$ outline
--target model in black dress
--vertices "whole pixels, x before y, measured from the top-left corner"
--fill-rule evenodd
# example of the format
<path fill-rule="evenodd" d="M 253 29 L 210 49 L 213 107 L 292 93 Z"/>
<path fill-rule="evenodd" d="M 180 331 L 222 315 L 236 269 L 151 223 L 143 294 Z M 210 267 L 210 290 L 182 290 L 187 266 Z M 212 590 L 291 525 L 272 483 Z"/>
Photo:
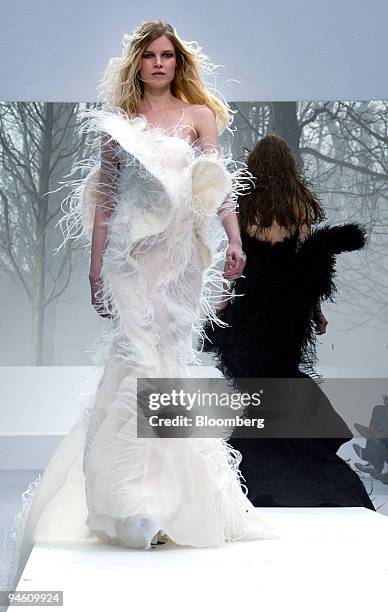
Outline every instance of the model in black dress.
<path fill-rule="evenodd" d="M 248 169 L 257 179 L 249 195 L 240 197 L 239 216 L 243 249 L 247 257 L 243 275 L 234 283 L 234 296 L 226 295 L 219 305 L 219 314 L 229 327 L 218 327 L 209 322 L 206 327 L 208 339 L 204 348 L 214 354 L 217 368 L 242 391 L 248 389 L 240 379 L 253 379 L 249 390 L 262 383 L 256 379 L 287 378 L 291 383 L 291 398 L 280 399 L 286 413 L 290 407 L 297 412 L 305 437 L 239 437 L 238 431 L 229 442 L 242 453 L 241 471 L 246 481 L 249 499 L 256 506 L 359 506 L 375 510 L 359 477 L 336 453 L 340 446 L 353 437 L 343 419 L 338 415 L 314 378 L 316 333 L 324 333 L 327 322 L 320 308 L 320 300 L 332 300 L 337 288 L 334 282 L 336 257 L 339 253 L 362 249 L 366 238 L 363 227 L 353 223 L 331 227 L 327 225 L 309 232 L 311 225 L 323 219 L 324 214 L 318 200 L 299 171 L 286 142 L 278 136 L 269 135 L 259 142 L 248 158 Z M 302 400 L 296 379 L 305 379 L 307 387 Z"/>

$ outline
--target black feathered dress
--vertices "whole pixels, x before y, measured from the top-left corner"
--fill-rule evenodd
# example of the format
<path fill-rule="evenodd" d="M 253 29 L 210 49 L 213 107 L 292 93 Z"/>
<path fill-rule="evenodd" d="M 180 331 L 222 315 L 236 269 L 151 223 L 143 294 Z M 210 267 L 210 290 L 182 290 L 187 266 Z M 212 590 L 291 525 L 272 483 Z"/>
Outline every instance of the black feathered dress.
<path fill-rule="evenodd" d="M 322 226 L 301 243 L 296 234 L 275 244 L 242 234 L 243 249 L 247 256 L 246 265 L 243 274 L 235 283 L 235 295 L 222 314 L 222 319 L 230 326 L 220 327 L 208 322 L 205 327 L 207 338 L 203 349 L 214 354 L 217 368 L 241 390 L 248 390 L 239 379 L 266 379 L 281 378 L 306 380 L 308 391 L 301 400 L 297 385 L 292 386 L 292 401 L 280 399 L 286 412 L 291 404 L 298 412 L 306 437 L 245 437 L 249 432 L 240 437 L 238 430 L 230 440 L 231 445 L 242 453 L 241 471 L 247 486 L 249 499 L 256 506 L 304 507 L 343 506 L 374 507 L 360 479 L 347 463 L 336 454 L 339 447 L 353 436 L 315 380 L 315 325 L 313 321 L 314 307 L 319 300 L 332 300 L 337 288 L 334 283 L 336 254 L 361 249 L 365 243 L 365 230 L 356 223 L 339 226 Z M 319 431 L 330 429 L 336 433 L 319 437 Z M 251 393 L 260 381 L 253 381 L 249 389 Z M 310 426 L 319 423 L 315 430 Z"/>

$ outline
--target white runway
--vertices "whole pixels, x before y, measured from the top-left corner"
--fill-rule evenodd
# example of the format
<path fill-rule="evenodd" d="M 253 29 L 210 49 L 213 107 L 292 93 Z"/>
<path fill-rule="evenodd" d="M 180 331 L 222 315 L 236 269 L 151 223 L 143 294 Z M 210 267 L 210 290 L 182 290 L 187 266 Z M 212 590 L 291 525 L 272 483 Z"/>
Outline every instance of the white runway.
<path fill-rule="evenodd" d="M 274 526 L 278 533 L 278 539 L 230 544 L 224 547 L 198 549 L 168 545 L 157 546 L 148 551 L 131 550 L 97 543 L 94 539 L 56 542 L 39 542 L 34 548 L 18 585 L 18 590 L 63 590 L 63 610 L 74 612 L 89 611 L 130 611 L 143 612 L 164 610 L 184 612 L 194 610 L 206 612 L 214 610 L 237 611 L 255 610 L 263 612 L 322 612 L 349 612 L 355 610 L 384 610 L 388 601 L 388 517 L 363 508 L 259 508 L 258 512 Z M 42 607 L 28 606 L 28 610 L 42 610 Z"/>

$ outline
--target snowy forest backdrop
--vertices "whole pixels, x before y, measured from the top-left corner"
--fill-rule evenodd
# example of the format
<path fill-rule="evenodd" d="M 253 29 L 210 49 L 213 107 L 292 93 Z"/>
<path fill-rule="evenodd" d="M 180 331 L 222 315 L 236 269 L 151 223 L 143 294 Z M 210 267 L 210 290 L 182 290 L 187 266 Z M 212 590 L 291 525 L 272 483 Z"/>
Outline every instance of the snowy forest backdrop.
<path fill-rule="evenodd" d="M 0 325 L 0 365 L 87 365 L 91 363 L 88 351 L 102 322 L 91 306 L 88 278 L 88 255 L 76 242 L 54 256 L 54 250 L 62 241 L 60 230 L 55 226 L 61 215 L 60 204 L 66 194 L 62 191 L 44 195 L 56 189 L 78 160 L 90 156 L 91 150 L 84 134 L 78 132 L 80 103 L 0 102 L 0 275 L 2 302 Z M 388 101 L 373 101 L 297 102 L 253 102 L 231 103 L 235 110 L 233 153 L 236 160 L 242 160 L 243 148 L 251 149 L 259 138 L 270 132 L 277 133 L 286 139 L 323 204 L 329 223 L 363 222 L 370 236 L 364 251 L 338 257 L 338 284 L 340 288 L 335 304 L 323 304 L 329 323 L 328 332 L 322 337 L 319 352 L 320 360 L 327 365 L 381 366 L 388 363 Z"/>

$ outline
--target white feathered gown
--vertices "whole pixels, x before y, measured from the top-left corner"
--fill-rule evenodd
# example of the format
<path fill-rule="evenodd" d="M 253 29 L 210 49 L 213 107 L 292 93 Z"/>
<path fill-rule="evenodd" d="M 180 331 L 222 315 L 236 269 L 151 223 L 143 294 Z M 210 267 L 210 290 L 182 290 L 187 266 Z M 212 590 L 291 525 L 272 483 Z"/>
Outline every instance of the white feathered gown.
<path fill-rule="evenodd" d="M 227 159 L 221 155 L 205 155 L 179 136 L 180 124 L 173 132 L 151 127 L 143 117 L 128 120 L 120 110 L 114 108 L 109 110 L 88 110 L 84 129 L 104 136 L 106 145 L 99 163 L 90 159 L 87 176 L 81 180 L 67 182 L 73 189 L 66 201 L 69 206 L 61 223 L 66 238 L 85 237 L 89 247 L 98 190 L 109 192 L 115 209 L 109 219 L 108 239 L 103 261 L 103 301 L 112 314 L 99 339 L 108 348 L 105 369 L 92 403 L 60 444 L 40 480 L 32 484 L 26 493 L 22 512 L 17 517 L 8 542 L 10 588 L 20 575 L 34 541 L 94 536 L 120 546 L 148 548 L 156 538 L 196 547 L 222 545 L 228 542 L 274 537 L 274 532 L 262 519 L 247 498 L 240 482 L 239 464 L 241 457 L 224 440 L 215 438 L 136 438 L 136 377 L 188 377 L 187 365 L 197 361 L 192 339 L 201 328 L 200 311 L 206 318 L 212 311 L 209 296 L 212 288 L 222 289 L 222 273 L 214 266 L 216 251 L 224 234 L 219 217 L 223 201 L 236 184 L 227 168 Z M 120 161 L 119 171 L 111 160 Z"/>

